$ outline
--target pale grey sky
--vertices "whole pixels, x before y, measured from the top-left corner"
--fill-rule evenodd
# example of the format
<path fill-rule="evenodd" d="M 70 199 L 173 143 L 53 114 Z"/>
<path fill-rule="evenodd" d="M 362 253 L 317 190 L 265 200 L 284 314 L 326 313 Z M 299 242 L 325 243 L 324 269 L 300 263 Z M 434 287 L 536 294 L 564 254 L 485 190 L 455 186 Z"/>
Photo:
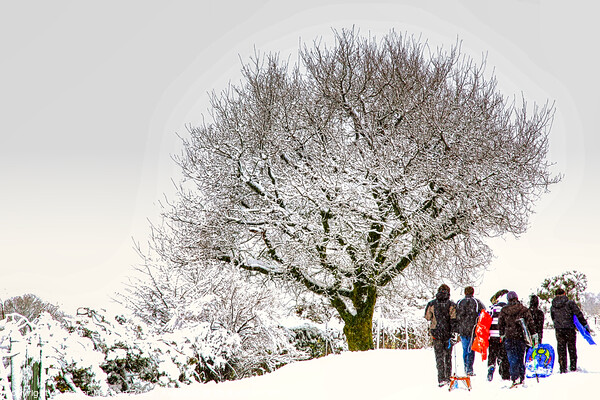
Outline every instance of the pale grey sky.
<path fill-rule="evenodd" d="M 556 102 L 557 111 L 552 131 L 550 157 L 565 179 L 539 202 L 528 233 L 519 238 L 493 241 L 497 256 L 477 293 L 485 301 L 499 287 L 514 289 L 524 296 L 544 278 L 573 268 L 587 273 L 592 291 L 600 291 L 600 263 L 596 257 L 600 216 L 597 210 L 600 135 L 597 126 L 600 61 L 596 53 L 600 31 L 594 2 L 574 1 L 355 1 L 313 0 L 299 1 L 218 0 L 214 1 L 100 1 L 4 2 L 0 10 L 0 298 L 32 292 L 73 312 L 77 306 L 103 306 L 138 261 L 131 238 L 144 243 L 148 233 L 148 219 L 156 221 L 163 192 L 171 193 L 171 179 L 179 180 L 179 171 L 169 157 L 181 149 L 177 133 L 185 133 L 185 125 L 200 121 L 207 108 L 206 91 L 223 89 L 228 82 L 239 78 L 240 61 L 256 49 L 295 55 L 299 42 L 331 36 L 331 28 L 359 27 L 362 32 L 381 36 L 391 29 L 421 36 L 432 44 L 449 46 L 461 39 L 464 52 L 478 59 L 486 52 L 490 71 L 494 68 L 502 92 L 539 102 Z"/>

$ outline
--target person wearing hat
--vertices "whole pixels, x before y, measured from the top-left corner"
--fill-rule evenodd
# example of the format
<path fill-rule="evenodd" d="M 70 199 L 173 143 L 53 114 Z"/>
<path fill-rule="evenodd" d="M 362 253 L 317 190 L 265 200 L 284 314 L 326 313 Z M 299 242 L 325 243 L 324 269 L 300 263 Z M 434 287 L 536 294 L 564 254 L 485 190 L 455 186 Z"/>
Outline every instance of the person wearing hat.
<path fill-rule="evenodd" d="M 466 376 L 474 376 L 473 368 L 475 352 L 471 350 L 475 335 L 475 327 L 478 321 L 479 313 L 486 308 L 479 299 L 474 298 L 474 288 L 468 285 L 464 290 L 465 297 L 457 302 L 457 316 L 458 332 L 460 336 L 463 349 L 463 362 Z"/>
<path fill-rule="evenodd" d="M 574 301 L 569 299 L 566 294 L 564 289 L 558 288 L 555 292 L 555 297 L 552 301 L 550 312 L 554 325 L 557 343 L 557 350 L 560 369 L 560 373 L 567 373 L 567 351 L 569 352 L 570 371 L 577 371 L 576 330 L 573 319 L 574 314 L 578 318 L 579 322 L 590 332 L 590 329 L 584 316 L 580 309 Z"/>
<path fill-rule="evenodd" d="M 443 283 L 438 289 L 436 297 L 426 305 L 424 318 L 430 322 L 429 332 L 432 338 L 438 375 L 438 383 L 440 387 L 450 383 L 450 378 L 452 371 L 451 359 L 452 345 L 452 339 L 456 332 L 456 304 L 450 300 L 450 288 Z"/>
<path fill-rule="evenodd" d="M 523 328 L 520 319 L 524 320 L 527 330 L 531 333 L 534 328 L 533 319 L 528 308 L 523 305 L 519 300 L 517 295 L 513 290 L 507 293 L 508 304 L 501 310 L 499 317 L 499 331 L 505 347 L 509 363 L 510 376 L 513 386 L 523 383 L 525 378 L 525 354 L 528 346 Z M 534 346 L 537 342 L 537 335 L 533 335 Z"/>

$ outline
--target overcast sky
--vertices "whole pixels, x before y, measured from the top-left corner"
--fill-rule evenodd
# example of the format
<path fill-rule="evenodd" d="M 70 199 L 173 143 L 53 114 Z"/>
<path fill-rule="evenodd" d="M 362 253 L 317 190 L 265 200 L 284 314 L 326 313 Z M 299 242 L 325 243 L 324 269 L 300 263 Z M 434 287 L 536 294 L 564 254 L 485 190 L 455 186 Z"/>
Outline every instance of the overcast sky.
<path fill-rule="evenodd" d="M 4 2 L 0 12 L 0 299 L 30 292 L 74 312 L 77 306 L 107 307 L 111 295 L 120 288 L 139 259 L 133 249 L 133 241 L 146 242 L 148 234 L 148 220 L 157 221 L 162 194 L 172 195 L 172 182 L 181 176 L 170 156 L 181 151 L 178 134 L 185 134 L 185 125 L 198 123 L 207 109 L 207 91 L 223 89 L 228 81 L 239 80 L 240 61 L 257 50 L 296 55 L 299 41 L 310 42 L 317 37 L 331 38 L 331 28 L 358 27 L 362 32 L 380 36 L 392 30 L 421 36 L 432 44 L 450 46 L 461 39 L 463 51 L 478 60 L 486 53 L 490 72 L 494 68 L 503 94 L 522 96 L 534 103 L 555 102 L 557 110 L 550 139 L 550 159 L 565 179 L 538 203 L 528 233 L 519 238 L 492 241 L 496 257 L 477 292 L 484 302 L 501 286 L 515 290 L 524 297 L 545 278 L 573 268 L 588 274 L 590 291 L 600 292 L 600 264 L 597 257 L 599 219 L 598 205 L 600 161 L 598 132 L 600 65 L 597 54 L 600 31 L 594 2 L 574 1 L 352 1 L 312 0 L 297 1 L 217 0 L 213 1 L 54 1 Z"/>

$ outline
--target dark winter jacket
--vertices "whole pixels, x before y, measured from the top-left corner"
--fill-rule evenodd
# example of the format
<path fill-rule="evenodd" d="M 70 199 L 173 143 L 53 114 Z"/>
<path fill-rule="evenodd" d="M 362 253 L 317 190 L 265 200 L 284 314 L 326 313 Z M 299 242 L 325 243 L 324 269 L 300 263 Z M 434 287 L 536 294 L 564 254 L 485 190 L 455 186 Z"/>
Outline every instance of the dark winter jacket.
<path fill-rule="evenodd" d="M 424 317 L 430 322 L 430 326 L 429 330 L 432 338 L 447 341 L 457 329 L 456 310 L 456 304 L 449 299 L 450 295 L 448 291 L 439 291 L 436 296 L 436 298 L 428 303 L 425 309 L 425 313 Z"/>
<path fill-rule="evenodd" d="M 479 314 L 485 308 L 481 301 L 475 298 L 471 295 L 466 295 L 463 299 L 459 300 L 456 306 L 457 310 L 458 332 L 461 336 L 469 337 L 474 336 L 474 328 L 478 320 Z"/>
<path fill-rule="evenodd" d="M 544 324 L 544 320 L 545 318 L 544 313 L 539 307 L 539 299 L 536 297 L 532 297 L 529 309 L 533 319 L 534 324 L 534 328 L 531 334 L 537 333 L 540 342 L 542 341 Z"/>
<path fill-rule="evenodd" d="M 520 303 L 517 298 L 509 301 L 508 305 L 502 308 L 499 317 L 499 329 L 500 335 L 512 340 L 525 340 L 525 335 L 522 326 L 519 320 L 523 318 L 528 331 L 531 333 L 534 329 L 533 320 L 529 309 Z"/>
<path fill-rule="evenodd" d="M 588 324 L 583 314 L 575 302 L 571 300 L 565 295 L 559 295 L 553 299 L 550 312 L 554 325 L 554 329 L 576 329 L 573 320 L 573 315 L 576 315 L 580 323 L 584 326 Z"/>

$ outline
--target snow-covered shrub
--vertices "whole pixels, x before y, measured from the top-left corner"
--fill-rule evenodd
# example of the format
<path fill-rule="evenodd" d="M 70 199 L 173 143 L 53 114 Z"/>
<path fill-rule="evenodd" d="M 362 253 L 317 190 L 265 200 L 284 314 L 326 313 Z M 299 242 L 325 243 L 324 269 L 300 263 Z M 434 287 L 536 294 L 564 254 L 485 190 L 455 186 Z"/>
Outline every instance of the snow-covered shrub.
<path fill-rule="evenodd" d="M 142 353 L 140 349 L 124 343 L 121 343 L 107 351 L 104 362 L 100 366 L 103 371 L 107 374 L 107 382 L 115 392 L 145 392 L 152 388 L 158 381 L 160 374 L 158 367 L 158 363 L 150 356 Z"/>
<path fill-rule="evenodd" d="M 306 352 L 299 350 L 294 343 L 295 335 L 293 331 L 257 313 L 251 320 L 247 320 L 244 328 L 236 332 L 232 331 L 231 326 L 224 326 L 216 323 L 200 322 L 193 323 L 188 321 L 181 327 L 161 334 L 163 338 L 177 348 L 178 353 L 187 355 L 186 366 L 180 361 L 176 362 L 182 371 L 182 381 L 187 382 L 194 380 L 202 382 L 213 380 L 218 382 L 225 380 L 238 379 L 270 372 L 292 361 L 308 358 Z"/>
<path fill-rule="evenodd" d="M 19 335 L 20 340 L 40 356 L 48 398 L 54 393 L 70 391 L 95 396 L 105 396 L 123 392 L 137 393 L 149 391 L 157 386 L 176 387 L 194 382 L 222 381 L 266 373 L 295 360 L 319 356 L 307 346 L 298 345 L 310 335 L 300 335 L 302 321 L 286 326 L 277 322 L 269 313 L 242 307 L 241 303 L 230 310 L 237 310 L 238 323 L 233 316 L 228 325 L 217 319 L 210 322 L 198 320 L 194 307 L 175 312 L 169 324 L 160 332 L 141 321 L 120 316 L 113 319 L 93 310 L 82 308 L 75 317 L 66 317 L 62 324 L 43 312 L 33 323 L 22 317 L 0 322 L 0 344 L 9 343 Z M 323 330 L 312 328 L 303 330 L 312 332 L 317 341 L 327 339 L 330 347 L 345 343 L 339 329 L 334 340 L 331 329 L 328 337 Z M 231 328 L 243 321 L 235 333 Z M 7 374 L 4 383 L 11 378 Z"/>
<path fill-rule="evenodd" d="M 60 391 L 80 391 L 88 395 L 100 395 L 105 396 L 112 393 L 107 382 L 107 376 L 100 366 L 103 362 L 105 357 L 103 350 L 103 340 L 96 330 L 88 328 L 79 322 L 66 317 L 63 325 L 46 314 L 42 314 L 35 322 L 35 331 L 44 343 L 43 348 L 45 355 L 42 364 L 49 368 L 47 374 L 49 392 Z"/>
<path fill-rule="evenodd" d="M 170 344 L 171 348 L 167 353 L 175 356 L 170 359 L 179 369 L 181 375 L 177 378 L 182 382 L 189 383 L 193 381 L 203 382 L 214 381 L 218 382 L 226 380 L 235 379 L 234 365 L 240 354 L 240 338 L 224 329 L 212 326 L 207 323 L 198 323 L 198 324 L 163 334 L 164 341 Z M 184 357 L 178 357 L 173 353 L 177 353 Z"/>
<path fill-rule="evenodd" d="M 139 392 L 146 391 L 154 387 L 162 373 L 155 357 L 154 346 L 147 340 L 141 327 L 123 319 L 119 322 L 114 323 L 107 321 L 105 317 L 87 308 L 85 313 L 74 318 L 65 317 L 62 323 L 56 321 L 49 313 L 43 313 L 33 322 L 27 322 L 28 329 L 24 330 L 21 323 L 19 328 L 14 319 L 7 318 L 0 323 L 0 343 L 18 341 L 23 344 L 25 354 L 35 353 L 41 361 L 43 373 L 42 381 L 45 385 L 48 396 L 56 392 L 71 391 L 104 396 L 124 391 L 129 392 Z"/>
<path fill-rule="evenodd" d="M 104 358 L 103 352 L 95 350 L 94 344 L 90 338 L 72 334 L 63 325 L 57 321 L 47 312 L 42 312 L 36 320 L 31 322 L 25 318 L 16 314 L 12 314 L 0 322 L 0 347 L 10 350 L 15 356 L 11 357 L 12 366 L 11 370 L 14 375 L 10 377 L 11 381 L 23 381 L 24 374 L 31 373 L 31 368 L 26 366 L 40 361 L 42 368 L 42 383 L 46 385 L 47 394 L 49 395 L 56 391 L 63 391 L 67 390 L 81 392 L 91 395 L 109 395 L 109 388 L 106 382 L 106 375 L 99 366 Z M 26 370 L 21 370 L 24 365 Z"/>
<path fill-rule="evenodd" d="M 307 358 L 305 353 L 295 349 L 293 342 L 293 333 L 288 329 L 281 326 L 254 326 L 253 337 L 244 336 L 214 322 L 195 321 L 192 307 L 176 314 L 168 326 L 168 330 L 160 332 L 140 321 L 134 322 L 123 317 L 116 322 L 109 322 L 97 313 L 91 312 L 93 317 L 78 317 L 69 327 L 70 331 L 80 337 L 87 338 L 93 347 L 92 351 L 100 351 L 105 356 L 99 365 L 106 376 L 106 380 L 111 392 L 141 392 L 149 390 L 156 385 L 173 387 L 193 382 L 224 381 L 268 372 L 295 359 Z M 260 316 L 256 315 L 254 319 L 258 320 Z"/>
<path fill-rule="evenodd" d="M 294 333 L 294 344 L 296 348 L 307 353 L 309 358 L 318 358 L 333 353 L 339 353 L 347 350 L 347 345 L 343 330 L 342 320 L 337 315 L 332 306 L 324 299 L 311 293 L 301 292 L 294 299 L 293 315 L 288 316 L 284 321 L 286 327 Z"/>
<path fill-rule="evenodd" d="M 346 342 L 341 328 L 325 328 L 307 323 L 290 328 L 294 333 L 294 344 L 297 349 L 306 352 L 309 359 L 325 356 L 332 353 L 336 354 L 347 350 Z"/>
<path fill-rule="evenodd" d="M 164 268 L 145 259 L 148 264 L 141 277 L 132 284 L 128 293 L 123 298 L 123 303 L 132 310 L 133 314 L 153 327 L 158 333 L 181 334 L 187 330 L 208 326 L 213 333 L 220 332 L 220 339 L 235 338 L 239 346 L 230 349 L 224 364 L 196 354 L 191 357 L 197 374 L 193 378 L 201 381 L 235 379 L 269 372 L 292 361 L 307 358 L 307 354 L 294 346 L 294 333 L 281 325 L 280 321 L 287 311 L 271 282 L 259 281 L 228 264 L 214 263 L 191 263 L 179 268 Z M 195 338 L 184 335 L 193 342 Z M 202 340 L 212 340 L 209 335 Z M 187 372 L 184 379 L 189 379 Z"/>

